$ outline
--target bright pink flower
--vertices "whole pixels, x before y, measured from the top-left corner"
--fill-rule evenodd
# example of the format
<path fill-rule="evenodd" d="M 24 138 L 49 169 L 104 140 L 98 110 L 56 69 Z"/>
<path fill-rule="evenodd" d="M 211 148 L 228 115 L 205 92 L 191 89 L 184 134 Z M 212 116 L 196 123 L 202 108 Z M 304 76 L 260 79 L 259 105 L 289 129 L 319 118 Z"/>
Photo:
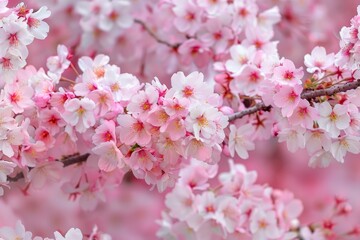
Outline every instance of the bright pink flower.
<path fill-rule="evenodd" d="M 292 61 L 285 59 L 282 64 L 282 65 L 279 66 L 274 68 L 274 73 L 272 77 L 272 81 L 279 84 L 293 86 L 297 85 L 302 84 L 301 80 L 304 74 L 301 66 L 301 68 L 296 69 L 294 64 Z"/>
<path fill-rule="evenodd" d="M 136 119 L 129 115 L 120 115 L 117 117 L 117 121 L 120 126 L 120 138 L 121 142 L 122 142 L 128 145 L 132 145 L 136 143 L 142 146 L 147 145 L 151 140 L 151 136 L 147 129 L 146 128 L 146 123 L 141 122 L 141 121 Z"/>
<path fill-rule="evenodd" d="M 95 133 L 92 138 L 94 145 L 98 145 L 102 143 L 112 141 L 116 142 L 115 128 L 115 124 L 114 121 L 109 121 L 105 120 L 104 122 L 95 129 Z"/>
<path fill-rule="evenodd" d="M 274 101 L 274 103 L 277 107 L 281 108 L 281 112 L 284 118 L 285 117 L 289 117 L 291 116 L 298 105 L 300 100 L 300 96 L 303 89 L 301 85 L 297 85 L 293 86 L 283 86 L 277 91 L 273 97 Z"/>
<path fill-rule="evenodd" d="M 4 96 L 6 103 L 10 105 L 11 106 L 14 113 L 22 113 L 25 109 L 30 107 L 34 105 L 32 99 L 34 92 L 32 88 L 28 86 L 24 85 L 14 84 L 9 84 L 5 86 L 4 90 L 5 96 Z"/>
<path fill-rule="evenodd" d="M 311 107 L 308 101 L 306 100 L 301 99 L 289 119 L 289 123 L 295 125 L 299 125 L 305 128 L 311 129 L 313 127 L 314 121 L 316 121 L 318 116 L 316 111 L 315 108 Z"/>

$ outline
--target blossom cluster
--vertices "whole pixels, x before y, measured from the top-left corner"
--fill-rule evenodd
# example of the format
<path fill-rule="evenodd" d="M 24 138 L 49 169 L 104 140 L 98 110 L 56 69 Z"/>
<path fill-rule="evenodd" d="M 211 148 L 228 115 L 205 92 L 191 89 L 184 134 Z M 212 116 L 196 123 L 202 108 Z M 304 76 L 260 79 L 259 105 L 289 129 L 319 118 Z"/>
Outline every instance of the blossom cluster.
<path fill-rule="evenodd" d="M 0 103 L 2 110 L 2 138 L 0 148 L 4 160 L 14 163 L 26 175 L 26 179 L 33 187 L 42 188 L 48 180 L 58 181 L 63 164 L 60 160 L 64 157 L 80 152 L 90 154 L 90 159 L 94 158 L 100 171 L 94 179 L 85 181 L 88 169 L 78 168 L 79 177 L 66 184 L 65 191 L 71 194 L 87 191 L 96 192 L 104 185 L 104 175 L 111 173 L 121 178 L 129 169 L 138 178 L 143 179 L 149 184 L 157 187 L 162 192 L 166 187 L 174 185 L 183 162 L 190 157 L 196 157 L 203 161 L 213 164 L 220 161 L 221 145 L 225 137 L 224 129 L 228 123 L 227 117 L 219 110 L 222 103 L 219 95 L 215 94 L 212 87 L 204 82 L 204 75 L 196 71 L 186 76 L 181 71 L 171 77 L 172 87 L 168 88 L 156 79 L 149 83 L 141 84 L 135 76 L 127 73 L 121 73 L 119 67 L 109 64 L 109 56 L 97 55 L 94 59 L 83 57 L 79 59 L 78 64 L 81 72 L 69 88 L 56 87 L 56 83 L 70 80 L 60 76 L 70 65 L 68 50 L 63 46 L 58 46 L 58 55 L 48 58 L 48 74 L 42 69 L 38 70 L 30 66 L 18 72 L 13 82 L 9 82 L 2 91 Z M 8 176 L 12 171 L 5 165 L 0 172 Z M 61 149 L 57 148 L 61 144 Z"/>
<path fill-rule="evenodd" d="M 29 53 L 27 46 L 32 43 L 36 39 L 45 39 L 49 31 L 49 27 L 47 23 L 42 21 L 50 16 L 50 12 L 46 7 L 42 7 L 36 12 L 31 9 L 27 9 L 24 4 L 20 4 L 13 8 L 7 8 L 8 0 L 4 0 L 0 2 L 0 59 L 0 73 L 2 77 L 0 84 L 0 86 L 4 87 L 4 81 L 11 81 L 11 80 L 19 69 L 23 68 L 26 64 L 26 59 Z"/>
<path fill-rule="evenodd" d="M 237 120 L 230 128 L 230 133 L 228 141 L 229 152 L 232 157 L 235 152 L 242 158 L 248 158 L 248 151 L 254 149 L 254 140 L 270 137 L 271 134 L 278 137 L 279 142 L 286 142 L 289 151 L 294 152 L 301 148 L 306 148 L 311 156 L 309 166 L 327 167 L 334 160 L 344 163 L 344 158 L 348 152 L 356 154 L 360 152 L 359 133 L 359 111 L 358 90 L 352 90 L 345 93 L 336 90 L 347 84 L 357 83 L 359 77 L 357 55 L 357 46 L 359 39 L 357 32 L 358 26 L 357 15 L 351 21 L 352 26 L 341 30 L 341 49 L 337 54 L 331 53 L 327 54 L 324 47 L 315 47 L 312 52 L 304 57 L 306 69 L 310 76 L 304 83 L 302 79 L 305 74 L 302 67 L 296 68 L 291 60 L 279 57 L 275 42 L 265 42 L 263 48 L 250 43 L 245 40 L 240 45 L 235 45 L 230 48 L 231 58 L 217 67 L 224 72 L 217 76 L 217 88 L 219 93 L 228 98 L 227 105 L 235 109 L 242 110 L 260 103 L 266 106 L 272 106 L 273 115 L 263 111 L 258 112 L 244 120 Z M 320 95 L 313 95 L 318 91 L 326 90 Z"/>
<path fill-rule="evenodd" d="M 14 228 L 10 227 L 1 227 L 0 230 L 0 239 L 10 240 L 11 239 L 34 240 L 83 240 L 83 234 L 80 229 L 76 228 L 72 228 L 70 229 L 63 235 L 59 232 L 58 231 L 54 232 L 54 235 L 55 239 L 53 238 L 43 238 L 38 236 L 34 237 L 33 238 L 33 234 L 29 231 L 26 231 L 25 227 L 24 226 L 19 220 Z M 96 226 L 95 226 L 92 233 L 87 236 L 87 239 L 92 240 L 111 240 L 111 237 L 107 234 L 99 232 Z"/>
<path fill-rule="evenodd" d="M 257 175 L 255 171 L 247 171 L 243 165 L 235 163 L 230 159 L 230 168 L 229 172 L 224 172 L 218 175 L 219 186 L 213 188 L 207 183 L 208 179 L 215 176 L 213 168 L 199 163 L 190 165 L 186 168 L 183 168 L 180 174 L 180 179 L 175 187 L 166 197 L 165 203 L 169 212 L 164 212 L 162 221 L 159 222 L 162 227 L 158 232 L 158 236 L 167 239 L 231 239 L 235 238 L 248 239 L 293 239 L 298 235 L 293 231 L 296 227 L 297 219 L 302 211 L 303 207 L 301 201 L 295 199 L 292 193 L 285 191 L 275 190 L 270 187 L 256 183 Z"/>

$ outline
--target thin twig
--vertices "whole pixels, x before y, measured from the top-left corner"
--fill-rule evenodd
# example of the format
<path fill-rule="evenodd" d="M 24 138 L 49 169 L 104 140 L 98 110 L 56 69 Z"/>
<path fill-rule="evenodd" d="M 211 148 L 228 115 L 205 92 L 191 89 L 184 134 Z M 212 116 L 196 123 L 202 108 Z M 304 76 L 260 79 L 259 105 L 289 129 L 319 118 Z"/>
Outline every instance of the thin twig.
<path fill-rule="evenodd" d="M 233 121 L 233 120 L 241 118 L 247 115 L 249 115 L 257 112 L 261 110 L 265 111 L 269 111 L 271 108 L 271 106 L 266 106 L 262 101 L 261 103 L 257 103 L 255 106 L 248 108 L 247 109 L 240 112 L 234 113 L 234 114 L 229 116 L 229 121 Z"/>
<path fill-rule="evenodd" d="M 162 39 L 155 34 L 157 33 L 155 33 L 142 21 L 138 19 L 135 19 L 134 22 L 140 24 L 149 34 L 150 35 L 158 42 L 162 44 L 166 45 L 171 48 L 177 48 L 181 45 L 179 44 L 172 44 Z"/>
<path fill-rule="evenodd" d="M 349 90 L 355 89 L 360 86 L 360 80 L 355 80 L 357 81 L 350 82 L 340 85 L 336 85 L 325 89 L 311 90 L 304 90 L 301 95 L 301 98 L 304 99 L 310 100 L 318 97 L 325 96 L 331 96 L 337 93 L 344 92 L 348 91 Z M 272 106 L 266 106 L 264 103 L 260 102 L 262 103 L 258 103 L 254 106 L 240 112 L 235 113 L 229 116 L 229 121 L 232 121 L 257 112 L 262 110 L 263 111 L 268 111 L 270 110 Z"/>
<path fill-rule="evenodd" d="M 63 167 L 67 167 L 73 165 L 85 162 L 90 155 L 89 153 L 85 153 L 87 154 L 79 155 L 73 155 L 66 157 L 62 160 L 55 160 L 63 163 Z M 8 180 L 11 182 L 15 182 L 25 177 L 23 172 L 21 172 L 16 175 L 17 176 L 12 177 L 8 177 Z M 32 169 L 33 168 L 30 168 L 30 172 Z"/>

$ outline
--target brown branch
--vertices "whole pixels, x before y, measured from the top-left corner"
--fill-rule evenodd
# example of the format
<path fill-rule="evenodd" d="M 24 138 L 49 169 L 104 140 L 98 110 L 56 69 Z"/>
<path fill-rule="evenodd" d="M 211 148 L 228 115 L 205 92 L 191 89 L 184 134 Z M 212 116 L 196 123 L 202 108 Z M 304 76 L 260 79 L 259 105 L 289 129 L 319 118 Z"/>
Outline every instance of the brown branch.
<path fill-rule="evenodd" d="M 301 94 L 301 98 L 309 100 L 317 97 L 326 96 L 331 96 L 337 93 L 344 92 L 348 91 L 349 90 L 355 89 L 360 86 L 360 80 L 355 80 L 357 81 L 350 82 L 340 85 L 336 85 L 325 89 L 311 90 L 304 90 Z M 232 121 L 257 112 L 262 110 L 264 111 L 268 111 L 270 110 L 272 106 L 266 106 L 264 103 L 260 102 L 262 103 L 258 103 L 254 106 L 240 112 L 235 113 L 229 116 L 229 121 Z"/>
<path fill-rule="evenodd" d="M 164 40 L 157 36 L 157 34 L 152 31 L 142 20 L 136 19 L 135 18 L 134 22 L 140 24 L 149 34 L 151 36 L 158 42 L 162 44 L 167 45 L 168 47 L 176 49 L 177 48 L 181 45 L 179 44 L 172 44 Z"/>
<path fill-rule="evenodd" d="M 65 159 L 59 160 L 55 160 L 61 162 L 62 162 L 64 167 L 66 167 L 77 164 L 85 162 L 90 155 L 89 153 L 85 153 L 87 154 L 79 155 L 73 155 L 63 158 Z M 12 177 L 8 177 L 8 180 L 11 182 L 15 182 L 25 177 L 23 172 L 21 172 L 16 175 L 17 176 Z M 30 172 L 32 169 L 33 168 L 30 168 Z"/>
<path fill-rule="evenodd" d="M 340 85 L 336 85 L 325 89 L 313 90 L 306 90 L 302 92 L 301 97 L 302 99 L 306 99 L 308 100 L 313 99 L 317 97 L 324 96 L 331 96 L 337 93 L 341 92 L 345 92 L 349 90 L 355 89 L 360 86 L 360 80 L 355 80 L 357 81 L 350 82 Z"/>
<path fill-rule="evenodd" d="M 232 121 L 236 119 L 239 119 L 247 115 L 249 115 L 257 112 L 261 110 L 266 111 L 270 111 L 271 107 L 272 106 L 266 106 L 262 101 L 261 103 L 257 103 L 255 106 L 248 108 L 247 109 L 240 112 L 234 113 L 234 114 L 229 116 L 229 121 Z"/>

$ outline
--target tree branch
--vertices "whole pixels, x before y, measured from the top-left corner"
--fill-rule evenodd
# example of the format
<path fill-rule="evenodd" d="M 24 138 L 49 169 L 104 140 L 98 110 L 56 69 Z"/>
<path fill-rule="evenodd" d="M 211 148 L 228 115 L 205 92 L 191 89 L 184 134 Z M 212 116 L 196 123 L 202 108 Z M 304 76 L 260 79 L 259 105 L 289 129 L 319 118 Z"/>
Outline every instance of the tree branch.
<path fill-rule="evenodd" d="M 247 109 L 240 112 L 234 113 L 234 114 L 229 116 L 229 121 L 232 121 L 236 119 L 239 119 L 247 115 L 249 115 L 257 112 L 261 110 L 266 111 L 270 111 L 271 107 L 272 106 L 266 106 L 262 101 L 261 103 L 257 103 L 255 106 L 248 108 Z"/>
<path fill-rule="evenodd" d="M 79 155 L 73 155 L 66 157 L 62 160 L 55 160 L 61 162 L 62 162 L 64 167 L 66 167 L 77 164 L 85 162 L 90 155 L 89 153 L 85 153 L 87 154 Z M 6 178 L 11 182 L 15 182 L 25 177 L 22 171 L 15 176 Z M 31 170 L 33 168 L 30 168 L 30 172 Z"/>
<path fill-rule="evenodd" d="M 301 94 L 301 98 L 309 100 L 317 97 L 326 96 L 331 96 L 337 93 L 341 92 L 345 92 L 349 90 L 355 89 L 360 86 L 360 80 L 355 80 L 357 81 L 350 82 L 340 85 L 336 85 L 325 89 L 311 90 L 304 90 Z M 266 106 L 264 103 L 260 102 L 262 103 L 258 103 L 254 106 L 240 112 L 235 113 L 229 116 L 229 121 L 233 121 L 237 119 L 239 119 L 247 115 L 249 115 L 257 112 L 262 110 L 264 111 L 268 111 L 270 110 L 272 106 Z"/>
<path fill-rule="evenodd" d="M 168 47 L 176 49 L 177 48 L 181 45 L 179 44 L 172 44 L 162 39 L 155 34 L 157 33 L 155 33 L 142 21 L 138 19 L 135 19 L 134 22 L 141 25 L 149 34 L 150 35 L 158 42 L 162 44 L 167 45 Z"/>
<path fill-rule="evenodd" d="M 357 81 L 350 82 L 340 85 L 330 87 L 325 89 L 313 90 L 306 90 L 302 92 L 301 97 L 302 99 L 306 99 L 308 100 L 313 99 L 317 97 L 324 96 L 331 96 L 337 93 L 341 92 L 345 92 L 349 90 L 355 89 L 360 86 L 360 80 L 355 80 Z"/>

